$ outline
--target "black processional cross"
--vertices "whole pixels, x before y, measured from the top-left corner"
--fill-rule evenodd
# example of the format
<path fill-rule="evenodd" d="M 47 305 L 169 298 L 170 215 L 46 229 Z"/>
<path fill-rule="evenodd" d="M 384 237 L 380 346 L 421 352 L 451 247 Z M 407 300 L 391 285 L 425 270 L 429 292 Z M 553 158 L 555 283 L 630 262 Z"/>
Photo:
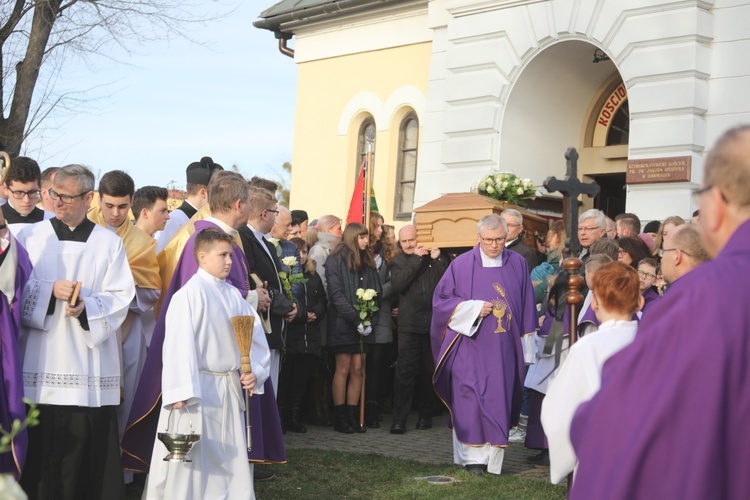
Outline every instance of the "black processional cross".
<path fill-rule="evenodd" d="M 549 177 L 542 183 L 548 192 L 559 192 L 563 194 L 564 202 L 564 221 L 567 234 L 566 241 L 566 249 L 570 256 L 577 257 L 581 249 L 577 234 L 578 226 L 578 198 L 582 193 L 594 198 L 598 193 L 600 188 L 595 182 L 589 183 L 581 183 L 577 176 L 577 166 L 578 154 L 575 148 L 568 148 L 565 154 L 566 162 L 566 175 L 563 181 L 553 177 Z"/>

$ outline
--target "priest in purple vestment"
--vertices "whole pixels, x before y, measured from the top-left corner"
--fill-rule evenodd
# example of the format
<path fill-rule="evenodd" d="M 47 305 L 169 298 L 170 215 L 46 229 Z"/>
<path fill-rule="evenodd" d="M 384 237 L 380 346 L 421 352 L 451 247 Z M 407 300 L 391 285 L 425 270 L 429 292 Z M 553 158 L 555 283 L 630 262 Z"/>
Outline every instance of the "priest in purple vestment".
<path fill-rule="evenodd" d="M 750 457 L 750 398 L 747 391 L 750 386 L 750 286 L 750 125 L 727 131 L 706 158 L 703 185 L 695 194 L 700 206 L 700 233 L 711 260 L 678 279 L 645 317 L 634 342 L 610 359 L 603 367 L 601 388 L 597 395 L 579 407 L 573 420 L 570 437 L 579 462 L 570 497 L 621 499 L 646 498 L 672 499 L 747 498 L 750 493 L 750 474 L 746 473 Z M 680 251 L 665 247 L 664 254 Z"/>
<path fill-rule="evenodd" d="M 17 241 L 7 228 L 3 215 L 0 212 L 0 357 L 2 361 L 0 372 L 2 379 L 0 386 L 0 425 L 4 430 L 9 431 L 14 420 L 24 421 L 26 417 L 26 408 L 23 402 L 24 392 L 22 374 L 22 362 L 18 349 L 18 340 L 21 324 L 21 303 L 23 288 L 29 278 L 32 268 L 27 252 Z M 13 473 L 19 479 L 25 461 L 28 439 L 25 429 L 13 439 L 10 452 L 0 454 L 0 473 Z"/>
<path fill-rule="evenodd" d="M 237 229 L 247 224 L 249 208 L 247 182 L 239 176 L 241 186 L 232 186 L 234 179 L 224 179 L 237 174 L 227 172 L 209 185 L 209 203 L 213 216 L 195 222 L 196 232 L 188 239 L 174 272 L 159 315 L 122 442 L 124 468 L 140 472 L 148 472 L 149 464 L 158 422 L 161 394 L 162 348 L 164 340 L 166 313 L 172 297 L 199 269 L 194 256 L 194 242 L 198 233 L 209 228 L 221 230 L 237 237 Z M 248 453 L 249 460 L 255 462 L 285 462 L 286 458 L 278 410 L 276 405 L 273 386 L 269 377 L 264 386 L 264 392 L 251 398 L 250 410 L 252 418 L 252 451 Z M 226 281 L 236 287 L 245 298 L 248 294 L 249 282 L 246 257 L 239 246 L 234 246 L 232 258 L 233 263 Z"/>
<path fill-rule="evenodd" d="M 454 462 L 465 467 L 473 474 L 500 473 L 509 430 L 518 420 L 523 389 L 524 361 L 534 363 L 534 337 L 537 321 L 534 294 L 527 263 L 519 254 L 504 248 L 508 225 L 499 215 L 491 214 L 481 219 L 478 225 L 478 246 L 453 261 L 437 286 L 433 299 L 433 315 L 431 329 L 432 350 L 436 365 L 433 381 L 436 392 L 451 412 L 450 426 L 453 430 Z"/>

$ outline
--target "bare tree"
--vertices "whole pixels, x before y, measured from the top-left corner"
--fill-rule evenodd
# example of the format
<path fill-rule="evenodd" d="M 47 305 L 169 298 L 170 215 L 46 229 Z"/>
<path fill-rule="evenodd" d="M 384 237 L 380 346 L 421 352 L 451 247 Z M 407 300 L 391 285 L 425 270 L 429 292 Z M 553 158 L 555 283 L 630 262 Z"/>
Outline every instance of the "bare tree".
<path fill-rule="evenodd" d="M 5 150 L 12 156 L 19 154 L 24 140 L 54 109 L 76 99 L 74 94 L 55 92 L 54 82 L 64 69 L 65 61 L 73 56 L 84 57 L 99 55 L 113 46 L 129 51 L 131 46 L 175 36 L 186 37 L 186 26 L 190 23 L 203 23 L 221 16 L 196 16 L 200 2 L 185 0 L 0 0 L 0 95 L 2 113 L 0 120 L 0 150 Z"/>

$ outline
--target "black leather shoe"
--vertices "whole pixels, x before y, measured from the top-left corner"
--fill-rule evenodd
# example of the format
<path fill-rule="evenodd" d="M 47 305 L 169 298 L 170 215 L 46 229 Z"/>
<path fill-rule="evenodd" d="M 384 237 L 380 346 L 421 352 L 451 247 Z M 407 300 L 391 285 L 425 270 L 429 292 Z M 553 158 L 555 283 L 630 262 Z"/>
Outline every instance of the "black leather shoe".
<path fill-rule="evenodd" d="M 273 471 L 266 469 L 260 469 L 256 468 L 254 472 L 254 481 L 269 481 L 275 479 L 275 474 Z"/>
<path fill-rule="evenodd" d="M 391 434 L 404 434 L 406 431 L 406 427 L 404 422 L 398 421 L 394 421 L 391 426 L 390 431 Z"/>
<path fill-rule="evenodd" d="M 469 464 L 465 466 L 466 471 L 471 474 L 479 476 L 484 475 L 486 471 L 486 466 L 481 464 Z"/>
<path fill-rule="evenodd" d="M 431 418 L 427 417 L 420 417 L 417 422 L 416 427 L 417 430 L 427 430 L 432 428 L 432 422 Z"/>
<path fill-rule="evenodd" d="M 538 466 L 542 466 L 549 467 L 550 465 L 549 450 L 542 450 L 540 453 L 534 456 L 527 459 L 527 462 L 533 465 Z"/>

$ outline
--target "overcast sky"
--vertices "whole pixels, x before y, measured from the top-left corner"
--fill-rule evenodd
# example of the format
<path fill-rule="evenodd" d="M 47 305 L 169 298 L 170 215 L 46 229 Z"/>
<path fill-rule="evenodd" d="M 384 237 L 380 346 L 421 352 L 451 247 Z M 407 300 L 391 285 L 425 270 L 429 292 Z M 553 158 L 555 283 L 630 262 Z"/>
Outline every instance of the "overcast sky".
<path fill-rule="evenodd" d="M 123 56 L 113 51 L 113 57 L 125 60 L 126 64 L 114 64 L 103 59 L 95 61 L 94 66 L 73 63 L 64 68 L 58 84 L 72 88 L 97 88 L 88 93 L 91 110 L 81 113 L 58 113 L 26 146 L 26 153 L 38 160 L 42 168 L 77 163 L 87 165 L 98 175 L 114 169 L 126 170 L 138 185 L 184 186 L 186 165 L 207 155 L 228 169 L 234 163 L 245 176 L 259 175 L 273 178 L 282 175 L 281 164 L 292 159 L 293 128 L 297 66 L 292 59 L 280 54 L 273 33 L 251 26 L 261 11 L 273 4 L 272 0 L 257 2 L 241 2 L 231 15 L 205 26 L 190 26 L 190 37 L 205 44 L 201 46 L 182 39 L 153 43 L 136 48 L 138 53 Z"/>

